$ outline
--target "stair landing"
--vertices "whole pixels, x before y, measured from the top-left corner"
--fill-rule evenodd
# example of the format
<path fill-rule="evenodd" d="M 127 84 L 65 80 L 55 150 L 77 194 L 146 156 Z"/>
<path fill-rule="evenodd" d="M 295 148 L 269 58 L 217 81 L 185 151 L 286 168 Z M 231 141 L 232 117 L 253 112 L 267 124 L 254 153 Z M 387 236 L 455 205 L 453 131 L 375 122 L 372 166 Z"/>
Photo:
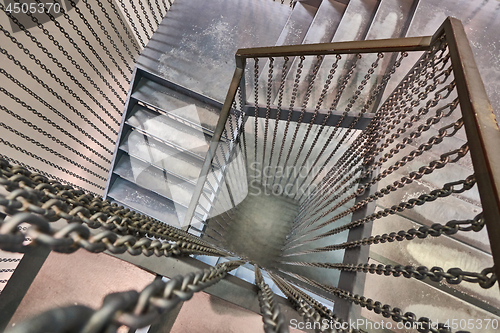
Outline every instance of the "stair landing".
<path fill-rule="evenodd" d="M 280 35 L 286 23 L 291 12 L 291 8 L 278 2 L 266 0 L 176 0 L 175 4 L 168 13 L 162 22 L 137 61 L 137 67 L 201 94 L 223 103 L 234 71 L 234 55 L 239 47 L 274 46 Z"/>

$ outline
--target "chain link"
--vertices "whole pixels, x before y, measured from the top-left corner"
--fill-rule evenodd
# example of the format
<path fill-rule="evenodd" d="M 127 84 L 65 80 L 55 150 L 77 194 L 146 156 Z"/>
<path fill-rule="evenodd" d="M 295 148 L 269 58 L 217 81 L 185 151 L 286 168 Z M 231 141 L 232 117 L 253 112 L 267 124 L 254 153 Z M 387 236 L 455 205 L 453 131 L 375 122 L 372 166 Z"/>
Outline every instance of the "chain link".
<path fill-rule="evenodd" d="M 382 235 L 377 235 L 357 240 L 336 245 L 332 245 L 294 253 L 283 255 L 283 257 L 288 257 L 305 254 L 334 251 L 344 249 L 349 249 L 357 247 L 375 244 L 398 241 L 412 240 L 416 238 L 423 239 L 429 236 L 438 237 L 444 234 L 449 236 L 455 234 L 459 231 L 470 231 L 479 232 L 485 227 L 485 221 L 482 213 L 477 215 L 474 219 L 468 220 L 453 220 L 448 222 L 444 225 L 437 223 L 435 223 L 430 226 L 422 226 L 417 229 L 413 228 L 406 231 L 402 230 L 396 232 L 386 233 Z"/>
<path fill-rule="evenodd" d="M 94 136 L 92 136 L 60 112 L 56 110 L 53 106 L 32 91 L 2 68 L 0 68 L 0 72 L 30 95 L 36 99 L 45 106 L 68 123 L 79 132 L 85 135 L 89 139 L 98 145 L 109 154 L 113 154 L 113 152 L 104 146 L 100 141 L 96 140 Z M 111 164 L 111 161 L 101 154 L 77 138 L 60 126 L 27 104 L 19 98 L 15 96 L 2 87 L 0 87 L 0 91 L 8 96 L 34 114 L 71 138 L 84 147 L 105 161 Z"/>
<path fill-rule="evenodd" d="M 289 333 L 288 325 L 284 316 L 280 311 L 280 307 L 276 302 L 274 298 L 274 294 L 264 280 L 261 272 L 258 266 L 254 264 L 255 274 L 255 283 L 259 289 L 258 293 L 260 308 L 264 325 L 264 331 L 267 333 Z"/>
<path fill-rule="evenodd" d="M 368 263 L 355 265 L 351 264 L 329 263 L 305 262 L 282 262 L 283 264 L 332 269 L 351 272 L 359 272 L 398 277 L 402 276 L 406 278 L 414 278 L 419 280 L 423 280 L 427 278 L 434 282 L 441 282 L 444 278 L 448 284 L 458 284 L 464 281 L 471 283 L 476 283 L 485 289 L 491 288 L 496 282 L 497 278 L 494 272 L 494 267 L 483 269 L 480 273 L 463 271 L 459 268 L 450 268 L 445 272 L 443 268 L 439 267 L 433 267 L 430 269 L 425 266 L 415 267 L 411 265 L 396 265 L 370 264 Z"/>
<path fill-rule="evenodd" d="M 85 223 L 91 228 L 97 228 L 102 227 L 120 234 L 128 234 L 143 237 L 147 236 L 154 237 L 159 240 L 178 241 L 184 241 L 204 246 L 211 247 L 208 243 L 184 231 L 141 214 L 136 213 L 96 196 L 50 180 L 42 175 L 31 172 L 21 166 L 12 166 L 6 161 L 0 159 L 0 184 L 12 194 L 3 204 L 7 213 L 12 215 L 21 212 L 29 212 L 42 215 L 46 220 L 53 221 L 63 218 L 69 222 Z"/>
<path fill-rule="evenodd" d="M 417 197 L 390 207 L 367 216 L 338 227 L 334 228 L 327 232 L 321 234 L 292 247 L 289 246 L 288 249 L 294 248 L 310 242 L 330 236 L 375 220 L 384 217 L 398 213 L 407 209 L 411 209 L 418 205 L 422 205 L 428 202 L 432 202 L 439 198 L 443 198 L 453 194 L 458 194 L 471 189 L 476 184 L 475 175 L 471 175 L 464 180 L 460 180 L 448 183 L 445 184 L 442 188 L 433 190 L 428 194 L 423 194 Z M 305 236 L 302 236 L 295 239 L 295 242 Z M 455 188 L 460 185 L 462 186 L 459 188 Z M 328 222 L 333 219 L 329 219 Z"/>
<path fill-rule="evenodd" d="M 226 277 L 227 273 L 243 264 L 243 261 L 230 261 L 196 272 L 190 273 L 184 276 L 176 276 L 167 282 L 157 279 L 143 289 L 140 293 L 134 290 L 130 291 L 110 294 L 105 297 L 101 308 L 93 310 L 85 306 L 72 306 L 50 310 L 18 324 L 11 329 L 9 333 L 68 332 L 77 332 L 88 333 L 108 331 L 116 331 L 121 324 L 135 329 L 147 326 L 156 321 L 161 313 L 166 313 L 172 309 L 181 302 L 191 299 L 193 294 L 213 285 Z M 41 322 L 45 324 L 36 324 Z"/>
<path fill-rule="evenodd" d="M 39 21 L 35 16 L 28 12 L 27 14 L 37 26 L 59 50 L 71 63 L 79 72 L 99 93 L 117 113 L 121 115 L 121 111 L 109 98 L 79 64 L 73 58 Z M 10 13 L 6 12 L 4 6 L 0 4 L 0 7 L 19 28 L 54 62 L 58 62 L 57 65 L 74 81 L 74 76 L 69 74 L 68 70 L 58 61 L 56 60 L 54 55 L 38 41 L 36 37 L 18 21 L 18 19 Z M 116 95 L 120 102 L 124 105 L 124 100 L 117 94 Z M 106 114 L 108 111 L 100 106 Z M 91 98 L 94 100 L 93 95 Z"/>
<path fill-rule="evenodd" d="M 423 317 L 418 318 L 413 312 L 407 312 L 403 313 L 401 309 L 370 299 L 339 288 L 317 282 L 311 279 L 293 273 L 294 277 L 311 285 L 322 289 L 340 298 L 345 299 L 351 302 L 383 316 L 385 318 L 390 318 L 396 322 L 410 323 L 410 327 L 419 327 L 418 332 L 445 333 L 451 333 L 450 328 L 443 323 L 432 324 L 431 320 L 429 318 Z M 471 333 L 466 331 L 457 331 L 461 333 Z"/>
<path fill-rule="evenodd" d="M 119 11 L 116 7 L 115 4 L 115 0 L 107 0 L 107 1 L 115 14 L 122 27 L 126 34 L 129 41 L 132 42 L 132 45 L 138 56 L 141 52 L 138 46 L 135 38 L 131 32 L 130 33 L 128 25 L 124 22 L 124 21 Z M 135 26 L 131 20 L 129 20 L 131 26 Z M 135 60 L 135 56 L 131 56 L 133 60 Z M 125 11 L 126 7 L 125 9 L 124 7 L 124 11 L 127 15 L 128 11 L 126 13 Z M 129 17 L 129 15 L 126 16 Z M 121 2 L 120 0 L 118 1 Z"/>

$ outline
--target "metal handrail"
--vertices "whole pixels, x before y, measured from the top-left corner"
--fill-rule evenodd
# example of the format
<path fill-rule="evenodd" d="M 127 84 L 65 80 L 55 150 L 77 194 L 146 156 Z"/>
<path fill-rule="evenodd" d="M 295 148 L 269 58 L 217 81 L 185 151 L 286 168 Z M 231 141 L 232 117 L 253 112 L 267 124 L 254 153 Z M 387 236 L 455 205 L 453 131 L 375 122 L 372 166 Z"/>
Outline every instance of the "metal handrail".
<path fill-rule="evenodd" d="M 482 205 L 497 276 L 500 276 L 500 217 L 500 156 L 499 152 L 500 138 L 500 130 L 478 69 L 463 26 L 460 20 L 449 16 L 434 36 L 444 35 L 449 45 L 452 64 L 465 128 L 470 147 L 472 161 Z"/>

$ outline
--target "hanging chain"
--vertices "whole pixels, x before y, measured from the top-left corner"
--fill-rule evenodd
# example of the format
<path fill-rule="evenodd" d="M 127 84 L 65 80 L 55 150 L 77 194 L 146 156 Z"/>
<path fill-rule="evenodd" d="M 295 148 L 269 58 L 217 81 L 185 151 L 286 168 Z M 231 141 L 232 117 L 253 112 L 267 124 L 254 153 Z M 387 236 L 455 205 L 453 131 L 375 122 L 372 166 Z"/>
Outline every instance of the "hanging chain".
<path fill-rule="evenodd" d="M 313 238 L 310 241 L 319 239 L 336 234 L 342 231 L 347 230 L 389 215 L 392 215 L 405 210 L 414 208 L 417 204 L 419 206 L 428 202 L 432 202 L 439 198 L 443 198 L 453 194 L 459 194 L 471 189 L 476 184 L 475 175 L 471 175 L 465 179 L 447 183 L 440 189 L 433 190 L 428 194 L 422 194 L 417 198 L 413 198 L 405 202 L 403 202 L 370 215 L 329 231 Z M 455 188 L 460 185 L 462 186 L 459 188 Z"/>
<path fill-rule="evenodd" d="M 292 116 L 299 85 L 302 72 L 303 64 L 305 57 L 300 55 L 300 60 L 297 69 L 295 77 L 294 82 L 288 114 L 283 136 L 283 140 L 281 145 L 279 154 L 276 166 L 279 167 L 284 148 L 285 143 Z M 274 186 L 276 178 L 276 173 L 275 173 L 272 184 Z"/>
<path fill-rule="evenodd" d="M 126 95 L 127 91 L 99 55 L 97 51 L 93 48 L 91 44 L 84 35 L 82 31 L 78 27 L 75 23 L 61 6 L 60 12 L 63 16 L 77 33 L 102 66 L 107 72 L 116 84 L 122 91 Z M 53 15 L 49 12 L 48 8 L 45 8 L 45 12 L 48 17 L 52 21 L 79 52 L 86 61 L 88 59 L 84 53 L 79 47 L 73 40 Z M 86 63 L 92 64 L 91 67 L 95 67 L 90 60 Z M 42 3 L 41 0 L 35 0 L 39 3 Z M 95 72 L 99 71 L 96 67 Z"/>
<path fill-rule="evenodd" d="M 122 18 L 122 17 L 115 5 L 115 0 L 107 0 L 109 4 L 116 16 L 126 34 L 128 39 L 132 44 L 138 56 L 141 52 L 139 48 L 133 35 L 129 32 L 129 28 Z M 135 26 L 133 22 L 129 19 L 130 24 L 135 30 Z M 126 13 L 127 17 L 129 17 L 128 12 L 129 11 L 125 11 L 126 9 L 125 7 L 124 9 L 125 14 Z M 135 60 L 135 57 L 131 55 L 132 59 Z M 118 1 L 121 3 L 121 0 Z"/>
<path fill-rule="evenodd" d="M 111 155 L 113 152 L 107 148 L 100 142 L 68 118 L 62 113 L 58 111 L 50 104 L 43 99 L 28 88 L 18 80 L 8 73 L 2 68 L 0 68 L 0 72 L 20 87 L 26 92 L 52 111 L 53 112 L 64 120 L 79 132 L 102 148 Z M 80 144 L 81 146 L 86 148 L 110 164 L 111 161 L 83 142 L 68 132 L 51 120 L 25 103 L 25 102 L 16 97 L 5 89 L 0 86 L 0 91 L 7 95 L 21 105 L 54 127 L 67 135 Z"/>
<path fill-rule="evenodd" d="M 497 280 L 493 267 L 483 269 L 480 273 L 463 271 L 459 268 L 450 268 L 445 272 L 443 268 L 439 267 L 433 267 L 430 269 L 425 266 L 415 267 L 411 265 L 396 265 L 370 264 L 368 263 L 355 265 L 351 264 L 329 263 L 303 262 L 282 262 L 283 264 L 333 269 L 350 272 L 359 272 L 398 277 L 402 276 L 406 278 L 414 278 L 420 280 L 428 279 L 434 282 L 441 282 L 444 278 L 448 284 L 459 284 L 463 281 L 479 284 L 484 290 L 490 288 L 495 284 Z"/>
<path fill-rule="evenodd" d="M 85 16 L 81 11 L 74 0 L 68 0 L 75 11 L 91 33 L 95 39 L 118 70 L 122 76 L 125 81 L 130 85 L 130 80 L 129 78 L 118 64 L 104 43 L 88 21 Z M 93 48 L 90 49 L 94 54 L 103 67 L 107 70 L 107 66 L 97 54 Z M 63 12 L 63 10 L 60 11 Z M 56 1 L 58 0 L 53 0 Z"/>
<path fill-rule="evenodd" d="M 284 164 L 286 166 L 291 155 L 298 133 L 300 126 L 302 123 L 310 97 L 314 85 L 315 79 L 318 73 L 323 60 L 324 56 L 317 56 L 316 62 L 313 68 L 312 74 L 307 87 L 302 106 L 302 109 L 296 124 L 295 130 L 290 145 Z M 294 164 L 294 167 L 302 151 L 307 137 L 310 131 L 310 127 L 309 126 L 307 130 L 301 145 L 297 154 L 297 157 Z M 280 178 L 280 185 L 281 183 L 283 178 Z M 287 182 L 290 180 L 288 178 Z"/>
<path fill-rule="evenodd" d="M 114 22 L 111 18 L 109 14 L 103 5 L 103 2 L 100 0 L 96 0 L 96 1 L 98 5 L 105 17 L 106 17 L 107 21 L 115 33 L 115 34 L 119 39 L 132 61 L 135 61 L 135 58 L 130 49 L 127 43 L 117 28 Z M 111 4 L 112 10 L 116 11 L 116 7 L 113 2 Z M 134 44 L 132 40 L 130 40 L 132 43 L 134 47 L 136 47 L 135 42 Z M 118 17 L 121 22 L 121 18 L 119 15 Z M 137 51 L 139 54 L 138 50 L 137 48 Z"/>
<path fill-rule="evenodd" d="M 133 0 L 129 0 L 129 2 L 142 28 L 144 33 L 146 36 L 147 40 L 148 40 L 152 37 L 150 37 L 148 32 L 137 9 Z M 142 5 L 142 2 L 141 3 Z"/>
<path fill-rule="evenodd" d="M 154 29 L 151 21 L 150 20 L 149 15 L 148 15 L 145 7 L 142 1 L 143 0 L 138 0 L 138 2 L 140 6 L 142 12 L 148 24 L 149 28 L 150 28 L 152 33 L 156 32 L 155 31 L 155 29 Z M 149 3 L 150 0 L 148 0 Z M 148 38 L 149 40 L 149 35 Z"/>
<path fill-rule="evenodd" d="M 121 115 L 121 111 L 109 98 L 80 65 L 64 48 L 38 20 L 35 16 L 28 12 L 27 14 L 36 25 L 59 50 L 71 63 L 79 72 L 99 93 L 117 113 Z M 39 42 L 35 36 L 19 22 L 17 18 L 10 13 L 6 12 L 4 6 L 0 4 L 0 7 L 19 28 L 51 59 L 54 61 L 55 57 L 47 48 L 43 47 L 43 44 Z M 69 75 L 67 70 L 64 66 L 57 64 L 70 78 L 74 79 L 73 75 Z M 124 100 L 116 92 L 113 87 L 113 91 L 121 103 L 124 104 Z M 104 83 L 108 85 L 109 88 L 112 88 L 106 80 L 102 77 Z M 108 112 L 105 108 L 103 111 L 107 113 Z"/>
<path fill-rule="evenodd" d="M 159 26 L 159 21 L 157 17 L 157 15 L 152 5 L 151 0 L 147 0 L 147 4 L 152 14 L 154 20 L 157 27 Z M 159 10 L 159 6 L 157 0 L 156 3 Z"/>
<path fill-rule="evenodd" d="M 441 323 L 433 324 L 429 318 L 423 317 L 418 318 L 413 312 L 404 312 L 400 309 L 374 300 L 373 299 L 364 297 L 339 288 L 317 282 L 311 279 L 293 273 L 294 277 L 311 285 L 324 290 L 340 298 L 348 300 L 348 301 L 381 315 L 385 318 L 390 318 L 396 322 L 401 322 L 410 324 L 410 327 L 419 327 L 418 330 L 422 332 L 441 333 L 451 333 L 450 328 Z M 461 333 L 471 333 L 466 331 L 458 331 Z"/>
<path fill-rule="evenodd" d="M 285 295 L 299 313 L 303 316 L 305 320 L 311 322 L 313 327 L 319 326 L 319 331 L 324 333 L 326 329 L 333 327 L 326 327 L 325 322 L 321 319 L 326 319 L 328 324 L 336 328 L 336 332 L 347 333 L 359 333 L 364 331 L 353 329 L 347 322 L 338 317 L 330 310 L 307 294 L 277 275 L 269 273 L 269 275 L 278 287 Z M 314 325 L 314 323 L 319 323 L 319 325 Z"/>
<path fill-rule="evenodd" d="M 18 60 L 13 57 L 6 49 L 0 47 L 0 53 L 4 54 L 10 60 L 29 75 L 47 90 L 52 93 L 52 95 L 62 102 L 76 114 L 88 124 L 98 132 L 109 141 L 114 144 L 115 143 L 113 139 L 107 135 L 98 127 L 70 104 L 56 92 L 40 79 L 30 70 L 25 66 Z M 66 86 L 67 90 L 73 94 L 75 98 L 79 98 L 73 91 Z M 109 124 L 106 125 L 109 126 Z"/>
<path fill-rule="evenodd" d="M 88 0 L 82 0 L 92 16 L 97 23 L 109 42 L 110 42 L 113 48 L 127 68 L 127 69 L 131 75 L 133 73 L 132 69 L 120 50 L 117 46 L 116 44 L 109 34 L 106 27 L 103 24 L 97 15 L 95 11 L 91 6 Z M 118 66 L 116 63 L 114 65 Z M 125 78 L 128 80 L 128 77 Z M 109 54 L 109 52 L 106 53 Z M 127 82 L 130 83 L 130 81 Z"/>
<path fill-rule="evenodd" d="M 211 247 L 208 243 L 184 231 L 151 218 L 134 212 L 104 200 L 99 197 L 50 180 L 40 174 L 32 173 L 23 167 L 10 165 L 7 161 L 0 159 L 0 183 L 11 195 L 7 197 L 7 201 L 2 203 L 5 207 L 5 212 L 12 215 L 22 212 L 29 212 L 42 215 L 46 220 L 55 221 L 62 218 L 70 222 L 84 223 L 93 229 L 101 227 L 107 230 L 114 231 L 119 234 L 137 235 L 143 237 L 147 235 L 160 240 L 177 241 L 184 241 L 204 246 Z"/>
<path fill-rule="evenodd" d="M 34 124 L 28 121 L 24 118 L 20 116 L 16 113 L 2 105 L 0 105 L 0 109 L 1 109 L 10 115 L 38 132 L 46 137 L 59 144 L 63 147 L 67 149 L 94 165 L 98 167 L 102 170 L 107 172 L 108 170 L 107 168 L 97 163 L 92 159 L 82 154 L 78 151 L 56 137 Z M 13 131 L 8 127 L 10 126 L 0 123 L 4 127 L 9 130 Z M 0 89 L 4 89 L 1 86 Z"/>
<path fill-rule="evenodd" d="M 287 67 L 289 58 L 285 56 L 284 59 L 283 66 L 281 70 L 281 77 L 280 84 L 278 90 L 278 97 L 277 114 L 274 129 L 270 155 L 268 165 L 271 166 L 273 154 L 275 146 L 277 133 L 280 119 L 282 110 L 282 106 L 284 90 L 284 86 L 286 81 L 286 77 L 288 68 Z"/>
<path fill-rule="evenodd" d="M 161 279 L 157 279 L 147 286 L 140 293 L 134 290 L 110 294 L 105 297 L 101 308 L 94 310 L 82 305 L 70 306 L 47 311 L 33 318 L 23 321 L 10 330 L 10 333 L 19 333 L 29 331 L 33 333 L 52 332 L 81 332 L 85 333 L 107 331 L 116 331 L 120 326 L 124 325 L 134 329 L 145 327 L 157 321 L 159 316 L 166 313 L 182 302 L 191 299 L 194 293 L 201 291 L 215 284 L 224 278 L 228 272 L 237 268 L 245 262 L 242 261 L 228 261 L 206 269 L 190 273 L 184 276 L 179 275 L 166 282 Z M 69 320 L 77 317 L 79 320 Z M 39 322 L 46 323 L 40 326 Z"/>
<path fill-rule="evenodd" d="M 259 121 L 258 112 L 259 105 L 258 104 L 259 91 L 258 87 L 259 87 L 258 81 L 259 73 L 259 58 L 254 58 L 254 86 L 255 84 L 254 95 L 255 100 L 254 102 L 255 106 L 255 110 L 254 133 L 254 163 L 256 163 L 258 163 L 257 155 L 258 153 L 258 125 Z M 259 165 L 255 164 L 254 177 L 254 181 L 257 181 L 257 166 Z"/>
<path fill-rule="evenodd" d="M 101 190 L 104 190 L 104 187 L 89 180 L 85 177 L 83 177 L 63 167 L 35 154 L 4 139 L 0 137 L 0 143 L 3 144 L 24 154 L 40 161 L 50 166 L 68 174 L 78 179 L 96 187 Z"/>
<path fill-rule="evenodd" d="M 266 149 L 268 134 L 271 103 L 271 97 L 273 78 L 274 58 L 270 57 L 269 59 L 268 82 L 267 86 L 266 103 L 266 109 L 265 128 L 264 133 L 263 152 L 261 176 L 261 183 L 263 183 L 265 170 L 265 163 Z"/>
<path fill-rule="evenodd" d="M 280 307 L 276 302 L 274 298 L 274 294 L 264 280 L 261 272 L 258 266 L 254 264 L 255 274 L 255 285 L 259 288 L 258 295 L 261 313 L 264 324 L 264 331 L 267 333 L 289 333 L 288 325 L 284 316 L 280 311 Z"/>
<path fill-rule="evenodd" d="M 437 223 L 435 223 L 430 226 L 422 226 L 417 229 L 413 228 L 406 231 L 404 229 L 397 232 L 386 233 L 382 235 L 377 235 L 336 245 L 332 245 L 294 253 L 283 255 L 283 257 L 288 257 L 305 254 L 334 251 L 344 249 L 348 249 L 375 244 L 398 241 L 413 240 L 417 238 L 422 239 L 426 238 L 429 236 L 438 237 L 444 234 L 450 236 L 455 234 L 460 231 L 468 232 L 469 231 L 479 232 L 485 227 L 485 221 L 481 212 L 474 219 L 464 220 L 453 220 L 448 222 L 444 225 Z"/>

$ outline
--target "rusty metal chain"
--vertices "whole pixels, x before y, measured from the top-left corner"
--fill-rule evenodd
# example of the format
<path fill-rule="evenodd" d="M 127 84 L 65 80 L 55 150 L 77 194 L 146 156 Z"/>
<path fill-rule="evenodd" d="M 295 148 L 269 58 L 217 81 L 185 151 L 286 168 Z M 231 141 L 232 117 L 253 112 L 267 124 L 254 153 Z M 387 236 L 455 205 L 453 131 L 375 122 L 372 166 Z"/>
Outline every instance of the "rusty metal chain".
<path fill-rule="evenodd" d="M 11 333 L 70 332 L 93 333 L 107 331 L 115 331 L 122 325 L 135 329 L 147 326 L 156 321 L 161 314 L 169 311 L 181 302 L 191 299 L 193 294 L 213 285 L 226 277 L 227 273 L 243 264 L 243 261 L 229 261 L 209 268 L 188 274 L 184 276 L 176 276 L 167 282 L 157 279 L 147 286 L 140 293 L 135 290 L 109 294 L 104 299 L 101 308 L 94 310 L 84 306 L 70 306 L 47 311 L 35 317 L 19 323 L 7 332 Z M 45 323 L 40 326 L 40 322 Z"/>
<path fill-rule="evenodd" d="M 357 240 L 335 245 L 330 245 L 323 247 L 282 255 L 282 257 L 289 257 L 299 255 L 314 253 L 334 251 L 344 249 L 349 249 L 357 247 L 375 244 L 398 241 L 413 240 L 417 238 L 422 239 L 429 237 L 427 236 L 438 237 L 444 234 L 445 235 L 453 235 L 460 231 L 468 232 L 469 231 L 479 232 L 485 227 L 485 221 L 481 212 L 474 219 L 464 220 L 453 220 L 448 222 L 444 225 L 437 223 L 432 224 L 430 227 L 424 225 L 418 228 L 419 229 L 412 228 L 406 231 L 404 229 L 397 232 L 385 233 L 381 235 L 377 235 Z"/>
<path fill-rule="evenodd" d="M 420 327 L 419 331 L 423 332 L 440 333 L 452 333 L 449 327 L 442 323 L 433 324 L 429 318 L 423 317 L 418 318 L 413 312 L 407 312 L 403 313 L 401 309 L 370 299 L 339 288 L 317 282 L 311 279 L 293 273 L 293 276 L 311 285 L 322 289 L 340 298 L 345 299 L 351 302 L 383 316 L 385 318 L 391 318 L 393 321 L 398 322 L 409 323 L 411 327 Z M 471 333 L 466 331 L 458 331 L 461 333 Z"/>
<path fill-rule="evenodd" d="M 300 56 L 300 60 L 298 64 L 291 96 L 290 107 L 289 105 L 288 115 L 284 131 L 283 138 L 277 162 L 275 167 L 279 167 L 282 156 L 287 135 L 291 120 L 296 99 L 298 91 L 303 65 L 305 58 L 304 56 Z M 272 186 L 274 186 L 276 178 L 276 172 L 273 178 Z"/>
<path fill-rule="evenodd" d="M 351 272 L 359 272 L 398 277 L 402 276 L 406 278 L 414 278 L 420 280 L 428 279 L 434 282 L 440 282 L 444 279 L 448 284 L 459 284 L 463 281 L 479 284 L 484 290 L 492 287 L 497 282 L 497 278 L 494 272 L 494 267 L 483 269 L 480 273 L 463 271 L 461 268 L 450 268 L 445 272 L 443 268 L 435 266 L 429 269 L 427 266 L 395 265 L 371 264 L 367 263 L 355 265 L 353 264 L 329 263 L 305 262 L 282 262 L 283 264 L 332 269 Z"/>
<path fill-rule="evenodd" d="M 7 161 L 0 159 L 0 185 L 4 186 L 11 193 L 6 204 L 6 212 L 12 215 L 22 211 L 43 215 L 48 221 L 54 221 L 62 218 L 70 222 L 84 223 L 93 228 L 102 227 L 120 234 L 131 234 L 143 237 L 147 235 L 161 240 L 178 241 L 185 241 L 196 244 L 211 247 L 208 243 L 181 230 L 144 215 L 135 212 L 104 200 L 99 197 L 50 180 L 46 177 L 29 171 L 23 167 L 10 165 Z"/>
<path fill-rule="evenodd" d="M 255 283 L 259 289 L 258 294 L 259 301 L 262 318 L 264 325 L 264 331 L 267 333 L 289 333 L 288 325 L 284 316 L 281 312 L 279 306 L 274 298 L 274 294 L 264 280 L 261 272 L 258 266 L 254 264 L 255 270 Z"/>
<path fill-rule="evenodd" d="M 448 183 L 445 184 L 442 188 L 433 190 L 427 194 L 423 194 L 415 198 L 400 203 L 391 207 L 377 212 L 360 219 L 351 222 L 339 227 L 334 228 L 327 232 L 321 234 L 301 243 L 301 245 L 306 243 L 339 233 L 339 232 L 347 230 L 389 215 L 392 215 L 405 210 L 414 208 L 417 205 L 422 205 L 428 202 L 436 201 L 436 199 L 446 197 L 452 194 L 459 194 L 471 189 L 475 184 L 476 182 L 474 174 L 469 176 L 464 180 L 460 180 Z M 459 188 L 455 188 L 460 185 L 462 186 Z"/>

